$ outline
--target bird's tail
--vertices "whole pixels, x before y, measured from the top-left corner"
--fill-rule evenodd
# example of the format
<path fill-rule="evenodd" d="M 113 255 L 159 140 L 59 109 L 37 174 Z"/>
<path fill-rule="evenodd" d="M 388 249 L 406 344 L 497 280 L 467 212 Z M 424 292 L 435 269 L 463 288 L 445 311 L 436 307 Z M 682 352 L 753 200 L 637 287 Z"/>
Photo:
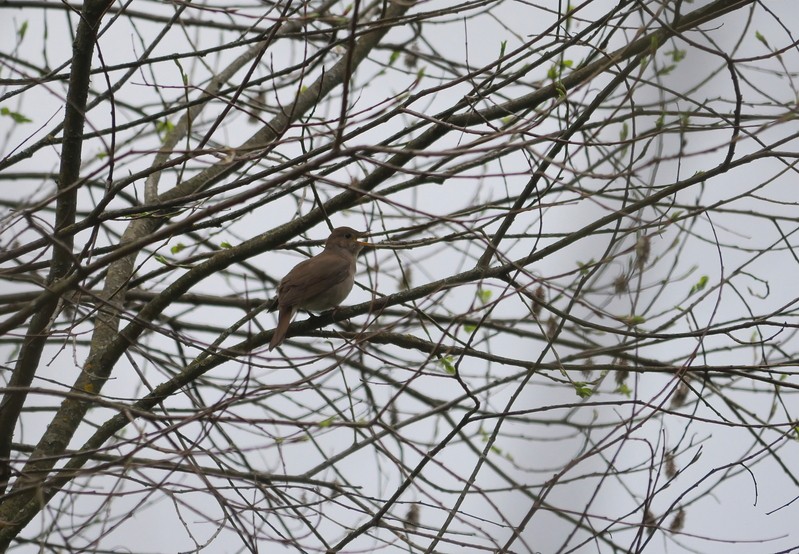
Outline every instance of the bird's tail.
<path fill-rule="evenodd" d="M 276 327 L 268 349 L 271 351 L 283 342 L 294 314 L 294 310 L 288 307 L 283 307 L 281 306 L 279 311 L 278 322 Z"/>

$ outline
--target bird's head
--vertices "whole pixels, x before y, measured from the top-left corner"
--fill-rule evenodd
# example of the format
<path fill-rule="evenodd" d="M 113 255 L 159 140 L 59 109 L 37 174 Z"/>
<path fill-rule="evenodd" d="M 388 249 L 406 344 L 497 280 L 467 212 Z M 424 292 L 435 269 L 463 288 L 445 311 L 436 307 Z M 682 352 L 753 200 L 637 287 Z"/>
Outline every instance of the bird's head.
<path fill-rule="evenodd" d="M 332 231 L 325 244 L 325 249 L 345 250 L 357 254 L 365 246 L 374 246 L 370 243 L 358 240 L 362 236 L 367 233 L 359 231 L 349 227 L 338 227 Z"/>

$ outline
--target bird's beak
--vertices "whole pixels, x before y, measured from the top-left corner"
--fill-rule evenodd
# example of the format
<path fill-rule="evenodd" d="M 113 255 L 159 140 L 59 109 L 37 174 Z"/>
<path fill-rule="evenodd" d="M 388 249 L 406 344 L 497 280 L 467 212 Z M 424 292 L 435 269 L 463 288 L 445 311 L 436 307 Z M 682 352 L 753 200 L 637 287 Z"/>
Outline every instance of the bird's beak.
<path fill-rule="evenodd" d="M 376 245 L 372 243 L 361 240 L 356 240 L 355 242 L 360 245 L 366 247 L 376 247 Z"/>

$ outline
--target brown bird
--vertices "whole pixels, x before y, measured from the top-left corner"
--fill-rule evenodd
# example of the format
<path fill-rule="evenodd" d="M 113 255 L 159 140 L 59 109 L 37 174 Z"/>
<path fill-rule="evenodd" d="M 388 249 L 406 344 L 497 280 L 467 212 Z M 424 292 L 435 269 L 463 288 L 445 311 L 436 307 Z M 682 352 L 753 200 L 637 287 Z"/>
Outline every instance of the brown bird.
<path fill-rule="evenodd" d="M 353 287 L 356 270 L 356 257 L 363 247 L 371 244 L 356 240 L 365 234 L 348 227 L 340 227 L 333 230 L 326 242 L 323 252 L 296 265 L 281 281 L 278 287 L 278 296 L 277 305 L 279 309 L 278 322 L 269 346 L 270 351 L 283 342 L 292 319 L 299 309 L 318 312 L 334 308 L 346 299 Z"/>

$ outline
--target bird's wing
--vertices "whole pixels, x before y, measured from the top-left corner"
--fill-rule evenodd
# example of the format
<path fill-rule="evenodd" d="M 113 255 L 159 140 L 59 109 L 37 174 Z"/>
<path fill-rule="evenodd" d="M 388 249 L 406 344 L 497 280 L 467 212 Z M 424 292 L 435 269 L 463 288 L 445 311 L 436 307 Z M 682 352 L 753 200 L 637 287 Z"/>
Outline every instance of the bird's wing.
<path fill-rule="evenodd" d="M 351 261 L 343 257 L 335 255 L 328 255 L 324 252 L 316 256 L 302 262 L 293 268 L 281 281 L 278 291 L 279 304 L 283 306 L 299 305 L 308 300 L 324 292 L 347 278 L 349 274 Z"/>

